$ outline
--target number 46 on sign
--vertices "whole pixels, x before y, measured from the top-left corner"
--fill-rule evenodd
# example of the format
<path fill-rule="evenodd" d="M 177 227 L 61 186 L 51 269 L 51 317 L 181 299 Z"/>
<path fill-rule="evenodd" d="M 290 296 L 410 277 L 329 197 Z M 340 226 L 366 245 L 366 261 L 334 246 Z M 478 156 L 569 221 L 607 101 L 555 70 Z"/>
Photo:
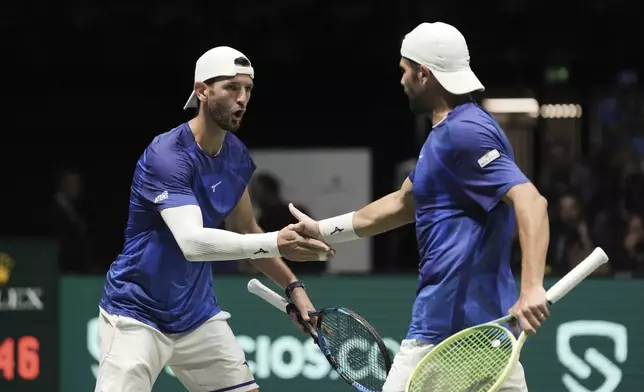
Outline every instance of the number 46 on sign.
<path fill-rule="evenodd" d="M 17 339 L 10 337 L 6 338 L 0 342 L 0 378 L 9 381 L 14 380 L 16 373 L 19 378 L 25 380 L 36 380 L 40 374 L 39 343 L 38 339 L 32 336 L 24 336 Z"/>

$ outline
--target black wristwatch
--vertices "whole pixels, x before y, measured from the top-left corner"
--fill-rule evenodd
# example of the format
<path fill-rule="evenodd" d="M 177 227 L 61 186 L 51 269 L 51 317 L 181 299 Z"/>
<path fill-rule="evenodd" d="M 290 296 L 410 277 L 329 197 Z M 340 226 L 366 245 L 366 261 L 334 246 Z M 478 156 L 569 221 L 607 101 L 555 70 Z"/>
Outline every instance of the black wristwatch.
<path fill-rule="evenodd" d="M 289 299 L 290 301 L 293 290 L 299 287 L 305 289 L 305 285 L 300 281 L 298 280 L 289 284 L 285 289 L 285 294 L 288 300 Z"/>

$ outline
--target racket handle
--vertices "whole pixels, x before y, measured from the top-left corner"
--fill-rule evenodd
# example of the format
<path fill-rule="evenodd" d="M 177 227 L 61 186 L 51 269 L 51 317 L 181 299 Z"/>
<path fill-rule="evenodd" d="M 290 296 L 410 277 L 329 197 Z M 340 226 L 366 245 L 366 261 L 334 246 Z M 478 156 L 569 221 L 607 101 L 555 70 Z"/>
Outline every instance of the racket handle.
<path fill-rule="evenodd" d="M 248 291 L 256 295 L 283 312 L 287 313 L 287 305 L 289 304 L 287 300 L 263 284 L 259 280 L 255 279 L 251 279 L 247 285 Z"/>
<path fill-rule="evenodd" d="M 556 283 L 547 291 L 546 296 L 550 303 L 555 303 L 563 297 L 599 267 L 608 261 L 608 257 L 604 251 L 598 246 L 591 254 Z"/>

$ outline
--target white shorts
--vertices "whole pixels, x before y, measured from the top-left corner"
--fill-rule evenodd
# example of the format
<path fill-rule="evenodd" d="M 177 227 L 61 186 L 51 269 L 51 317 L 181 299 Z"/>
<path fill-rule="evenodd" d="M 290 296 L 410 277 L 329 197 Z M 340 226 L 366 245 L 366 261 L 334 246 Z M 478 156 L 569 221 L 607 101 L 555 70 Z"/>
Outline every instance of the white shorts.
<path fill-rule="evenodd" d="M 155 381 L 165 365 L 169 366 L 184 386 L 191 392 L 241 392 L 258 389 L 252 373 L 246 362 L 245 355 L 226 320 L 231 317 L 229 313 L 221 312 L 193 331 L 184 334 L 168 335 L 129 317 L 108 314 L 100 308 L 99 326 L 100 361 L 95 392 L 150 392 Z"/>
<path fill-rule="evenodd" d="M 422 359 L 435 346 L 416 340 L 402 340 L 400 350 L 396 355 L 389 373 L 383 387 L 383 392 L 405 392 L 406 386 L 409 378 L 415 367 Z M 513 372 L 499 392 L 528 392 L 522 365 L 518 363 Z"/>

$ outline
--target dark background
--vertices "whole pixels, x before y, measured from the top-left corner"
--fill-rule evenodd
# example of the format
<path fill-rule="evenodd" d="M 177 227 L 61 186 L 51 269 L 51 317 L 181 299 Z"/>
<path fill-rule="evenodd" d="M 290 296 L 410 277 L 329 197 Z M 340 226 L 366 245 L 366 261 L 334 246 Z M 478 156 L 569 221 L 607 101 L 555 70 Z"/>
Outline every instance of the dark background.
<path fill-rule="evenodd" d="M 256 73 L 254 94 L 239 137 L 250 147 L 368 146 L 373 150 L 374 197 L 391 192 L 395 163 L 416 155 L 419 147 L 414 138 L 413 120 L 399 82 L 399 46 L 404 34 L 423 21 L 443 21 L 454 25 L 468 38 L 473 68 L 488 89 L 487 94 L 504 91 L 532 95 L 541 101 L 566 97 L 588 106 L 595 91 L 613 91 L 618 72 L 629 69 L 642 76 L 641 44 L 642 34 L 638 2 L 595 0 L 591 1 L 517 0 L 428 2 L 424 1 L 325 1 L 303 0 L 225 2 L 221 1 L 145 2 L 84 0 L 64 2 L 10 2 L 0 5 L 4 122 L 0 145 L 1 195 L 0 236 L 53 236 L 49 213 L 59 170 L 72 167 L 82 174 L 86 188 L 83 207 L 99 265 L 106 266 L 120 250 L 126 220 L 130 181 L 136 160 L 153 137 L 189 119 L 193 112 L 181 111 L 192 87 L 195 60 L 206 50 L 222 44 L 238 48 L 252 60 Z M 571 75 L 564 84 L 547 84 L 545 71 L 552 66 L 565 66 Z M 585 117 L 582 149 L 588 151 L 589 118 Z M 382 249 L 384 241 L 376 241 L 376 249 Z M 385 263 L 376 256 L 376 267 Z M 534 151 L 544 148 L 535 142 Z"/>

